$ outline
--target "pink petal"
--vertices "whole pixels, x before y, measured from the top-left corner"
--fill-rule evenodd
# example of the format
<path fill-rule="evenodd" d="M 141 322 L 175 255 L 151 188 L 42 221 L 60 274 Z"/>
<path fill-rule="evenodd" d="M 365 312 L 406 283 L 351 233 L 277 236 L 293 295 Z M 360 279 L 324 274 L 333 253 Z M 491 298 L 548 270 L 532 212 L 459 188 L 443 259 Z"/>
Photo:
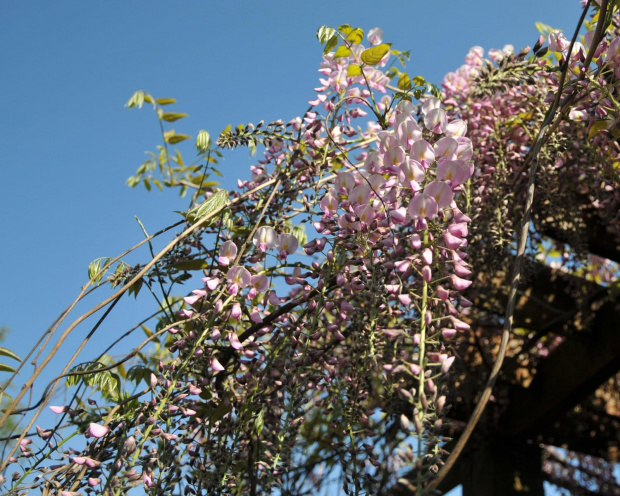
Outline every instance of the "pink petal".
<path fill-rule="evenodd" d="M 102 425 L 94 423 L 90 423 L 90 428 L 89 426 L 88 432 L 91 436 L 96 438 L 100 438 L 106 435 L 110 430 L 107 426 Z"/>
<path fill-rule="evenodd" d="M 242 349 L 243 347 L 236 333 L 234 331 L 229 333 L 228 338 L 230 343 L 232 347 L 236 350 Z"/>
<path fill-rule="evenodd" d="M 465 289 L 469 287 L 472 283 L 472 281 L 464 279 L 461 278 L 455 275 L 450 276 L 450 278 L 452 284 L 455 288 L 456 289 L 460 291 Z"/>
<path fill-rule="evenodd" d="M 211 360 L 211 367 L 214 371 L 218 372 L 226 370 L 218 360 L 217 358 L 213 357 Z"/>

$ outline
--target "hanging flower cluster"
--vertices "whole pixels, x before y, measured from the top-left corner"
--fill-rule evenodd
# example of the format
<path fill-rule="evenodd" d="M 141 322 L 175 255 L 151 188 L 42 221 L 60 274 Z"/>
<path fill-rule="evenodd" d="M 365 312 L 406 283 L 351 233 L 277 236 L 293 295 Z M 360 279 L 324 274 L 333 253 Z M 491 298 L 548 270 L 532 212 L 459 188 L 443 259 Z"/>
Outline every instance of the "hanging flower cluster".
<path fill-rule="evenodd" d="M 327 479 L 325 473 L 340 473 L 345 494 L 376 494 L 379 489 L 396 485 L 401 468 L 414 465 L 417 488 L 424 488 L 445 461 L 443 430 L 456 347 L 469 327 L 471 303 L 463 294 L 481 272 L 470 256 L 471 241 L 507 240 L 516 214 L 501 202 L 510 178 L 521 181 L 519 166 L 532 143 L 532 128 L 541 121 L 545 98 L 557 82 L 553 73 L 542 75 L 543 59 L 527 63 L 508 46 L 485 59 L 482 48 L 473 48 L 464 67 L 445 77 L 443 96 L 420 77 L 412 78 L 389 65 L 398 55 L 377 27 L 368 33 L 366 48 L 362 29 L 345 26 L 319 29 L 319 39 L 325 47 L 319 86 L 306 114 L 288 121 L 228 128 L 216 141 L 221 148 L 265 146 L 263 156 L 250 167 L 251 179 L 238 181 L 238 190 L 227 192 L 197 185 L 194 207 L 185 216 L 185 230 L 172 250 L 145 268 L 140 280 L 154 295 L 159 284 L 161 312 L 154 331 L 144 330 L 156 348 L 150 356 L 137 349 L 127 358 L 136 360 L 122 378 L 120 364 L 101 359 L 72 372 L 95 397 L 51 409 L 79 429 L 83 441 L 73 449 L 60 445 L 56 429 L 41 429 L 20 444 L 22 455 L 9 459 L 10 465 L 35 456 L 55 461 L 51 468 L 32 464 L 25 475 L 36 473 L 46 490 L 120 495 L 139 485 L 148 494 L 184 492 L 188 494 L 267 494 L 279 487 L 292 495 L 312 491 Z M 575 109 L 571 118 L 603 115 L 611 101 L 602 81 L 614 74 L 617 57 L 613 40 L 597 60 L 610 71 L 600 74 L 596 106 Z M 574 131 L 563 128 L 549 170 L 571 169 L 570 162 L 584 159 L 566 146 Z M 507 233 L 485 232 L 485 204 L 495 201 L 491 228 L 500 222 Z M 521 86 L 484 75 L 508 67 Z M 170 288 L 186 281 L 193 289 L 175 302 L 170 296 Z M 567 51 L 565 39 L 558 33 L 549 34 L 549 50 Z M 198 143 L 210 167 L 211 142 L 203 134 Z M 126 268 L 115 277 L 124 283 L 144 267 Z M 568 58 L 581 61 L 588 40 Z M 29 441 L 38 437 L 43 455 L 36 455 Z M 605 154 L 614 146 L 607 140 Z"/>

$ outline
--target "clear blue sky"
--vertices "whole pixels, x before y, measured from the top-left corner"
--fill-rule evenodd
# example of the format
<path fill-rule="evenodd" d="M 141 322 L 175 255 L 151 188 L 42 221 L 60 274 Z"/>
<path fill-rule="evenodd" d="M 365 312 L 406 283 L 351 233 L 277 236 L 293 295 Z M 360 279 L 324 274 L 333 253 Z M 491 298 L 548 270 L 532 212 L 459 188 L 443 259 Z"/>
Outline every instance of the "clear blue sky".
<path fill-rule="evenodd" d="M 174 124 L 175 130 L 194 136 L 200 128 L 217 135 L 226 125 L 281 118 L 286 120 L 303 113 L 317 83 L 321 49 L 315 37 L 317 26 L 347 23 L 369 29 L 378 25 L 395 48 L 412 50 L 409 71 L 439 84 L 444 74 L 459 67 L 470 46 L 480 45 L 487 49 L 513 44 L 517 50 L 536 41 L 538 34 L 533 23 L 540 21 L 571 33 L 580 15 L 579 0 L 461 1 L 426 2 L 388 1 L 200 1 L 37 1 L 3 1 L 0 23 L 1 68 L 0 89 L 0 143 L 1 147 L 0 214 L 0 324 L 12 329 L 7 345 L 22 355 L 85 283 L 88 263 L 98 256 L 114 256 L 143 237 L 133 217 L 137 214 L 151 233 L 179 218 L 172 211 L 185 209 L 187 202 L 172 194 L 129 189 L 124 183 L 160 140 L 156 119 L 150 108 L 128 111 L 123 105 L 134 91 L 142 88 L 157 97 L 175 97 L 179 102 L 171 110 L 188 113 L 190 117 Z M 223 164 L 227 187 L 233 187 L 237 177 L 248 178 L 251 161 L 242 153 L 230 156 Z M 131 316 L 131 305 L 121 306 L 120 316 Z M 105 330 L 110 337 L 117 329 Z M 184 153 L 193 156 L 189 145 Z"/>

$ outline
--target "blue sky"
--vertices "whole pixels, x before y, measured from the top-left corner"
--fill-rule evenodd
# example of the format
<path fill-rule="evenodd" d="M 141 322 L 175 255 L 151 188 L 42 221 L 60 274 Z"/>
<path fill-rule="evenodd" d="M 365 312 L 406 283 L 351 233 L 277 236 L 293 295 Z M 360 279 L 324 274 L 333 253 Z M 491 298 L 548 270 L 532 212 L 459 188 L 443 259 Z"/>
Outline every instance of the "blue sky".
<path fill-rule="evenodd" d="M 158 97 L 174 97 L 179 102 L 169 110 L 190 114 L 172 127 L 194 137 L 200 128 L 217 135 L 226 125 L 281 118 L 286 121 L 302 113 L 314 95 L 321 49 L 314 35 L 319 25 L 353 24 L 368 30 L 379 25 L 394 48 L 412 51 L 409 71 L 439 84 L 444 74 L 460 66 L 469 47 L 500 48 L 510 42 L 517 49 L 535 43 L 538 35 L 533 23 L 540 21 L 571 34 L 581 11 L 577 0 L 464 1 L 422 2 L 386 1 L 218 1 L 150 2 L 39 1 L 4 2 L 0 22 L 1 67 L 0 92 L 0 145 L 2 149 L 0 191 L 0 324 L 12 329 L 6 345 L 24 356 L 29 346 L 75 296 L 86 279 L 88 263 L 96 257 L 116 255 L 143 237 L 133 215 L 138 215 L 150 233 L 178 219 L 173 212 L 188 206 L 172 192 L 147 192 L 127 188 L 125 181 L 160 141 L 157 121 L 151 109 L 129 110 L 123 106 L 134 90 L 143 89 Z M 237 177 L 248 178 L 251 162 L 246 153 L 235 153 L 224 160 L 225 186 L 234 187 Z M 128 303 L 119 309 L 119 320 L 137 313 Z M 109 327 L 100 344 L 119 330 Z M 185 156 L 193 158 L 191 146 L 185 147 Z"/>

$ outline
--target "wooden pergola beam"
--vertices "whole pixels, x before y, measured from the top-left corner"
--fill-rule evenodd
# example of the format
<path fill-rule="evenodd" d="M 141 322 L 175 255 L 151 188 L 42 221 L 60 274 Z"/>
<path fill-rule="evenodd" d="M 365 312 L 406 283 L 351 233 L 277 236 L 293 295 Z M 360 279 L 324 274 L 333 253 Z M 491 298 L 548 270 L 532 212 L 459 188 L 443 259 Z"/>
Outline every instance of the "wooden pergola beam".
<path fill-rule="evenodd" d="M 620 315 L 615 308 L 615 303 L 607 302 L 597 311 L 590 331 L 576 332 L 570 336 L 540 364 L 535 377 L 528 388 L 514 388 L 511 397 L 511 406 L 502 419 L 502 433 L 508 437 L 534 435 L 544 425 L 554 421 L 594 390 L 605 380 L 620 370 Z"/>

